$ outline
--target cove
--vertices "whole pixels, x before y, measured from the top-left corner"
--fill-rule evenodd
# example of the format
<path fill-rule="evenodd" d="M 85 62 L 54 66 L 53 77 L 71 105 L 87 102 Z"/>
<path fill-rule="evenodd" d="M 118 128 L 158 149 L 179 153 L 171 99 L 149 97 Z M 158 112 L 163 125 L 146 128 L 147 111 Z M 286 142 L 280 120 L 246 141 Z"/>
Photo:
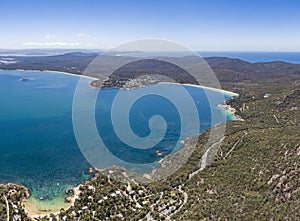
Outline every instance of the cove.
<path fill-rule="evenodd" d="M 0 70 L 0 183 L 12 182 L 23 185 L 29 188 L 31 193 L 31 200 L 36 204 L 40 204 L 39 210 L 55 210 L 54 204 L 60 207 L 65 196 L 65 189 L 76 185 L 93 176 L 87 171 L 91 166 L 80 151 L 74 134 L 72 122 L 72 105 L 74 93 L 80 76 L 63 74 L 58 72 L 20 71 L 14 70 L 8 71 Z M 198 131 L 186 130 L 179 135 L 180 127 L 180 115 L 173 104 L 162 97 L 154 94 L 148 96 L 135 102 L 128 117 L 132 131 L 139 137 L 147 137 L 150 133 L 148 121 L 154 115 L 160 115 L 165 119 L 167 124 L 166 137 L 153 149 L 145 154 L 141 154 L 139 149 L 131 149 L 117 136 L 111 123 L 111 109 L 115 96 L 122 89 L 112 88 L 107 88 L 100 91 L 96 103 L 95 117 L 99 134 L 114 156 L 121 157 L 133 163 L 155 162 L 160 159 L 155 153 L 159 151 L 170 154 L 180 148 L 179 141 L 212 127 L 211 120 L 211 111 L 215 111 L 220 117 L 214 121 L 214 124 L 235 120 L 232 115 L 217 105 L 231 98 L 234 94 L 186 85 L 184 87 L 190 95 L 198 111 L 199 118 L 201 123 Z M 150 88 L 160 87 L 161 89 L 168 90 L 176 94 L 179 85 L 162 84 L 150 86 Z M 223 98 L 208 102 L 204 93 L 218 94 L 222 92 Z M 138 91 L 145 90 L 143 87 L 122 92 L 128 97 Z M 125 118 L 124 113 L 120 109 L 115 120 Z M 158 137 L 161 133 L 161 127 L 154 127 L 154 132 Z M 87 83 L 87 91 L 95 94 L 95 89 L 89 88 Z M 122 102 L 127 103 L 126 99 Z"/>

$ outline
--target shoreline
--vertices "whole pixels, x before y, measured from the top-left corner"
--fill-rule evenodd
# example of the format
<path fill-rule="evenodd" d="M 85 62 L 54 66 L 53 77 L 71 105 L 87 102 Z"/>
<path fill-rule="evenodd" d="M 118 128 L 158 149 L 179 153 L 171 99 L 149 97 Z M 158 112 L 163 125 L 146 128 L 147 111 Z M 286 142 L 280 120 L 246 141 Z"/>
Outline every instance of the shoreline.
<path fill-rule="evenodd" d="M 93 168 L 94 176 L 89 179 L 69 188 L 65 189 L 65 194 L 66 194 L 72 190 L 73 194 L 69 196 L 65 195 L 60 198 L 59 197 L 56 199 L 60 200 L 64 200 L 60 202 L 62 206 L 57 207 L 56 209 L 40 210 L 36 204 L 35 203 L 40 200 L 39 199 L 32 197 L 29 187 L 26 186 L 22 184 L 19 184 L 11 182 L 4 183 L 0 183 L 0 187 L 7 188 L 11 186 L 14 187 L 23 188 L 25 192 L 25 197 L 19 200 L 21 206 L 24 210 L 27 215 L 30 219 L 36 219 L 40 217 L 41 218 L 48 216 L 51 214 L 57 215 L 59 214 L 61 209 L 63 208 L 65 210 L 69 209 L 70 207 L 74 206 L 76 199 L 78 199 L 81 193 L 80 188 L 81 187 L 88 184 L 90 182 L 96 180 L 99 175 L 99 170 L 95 168 Z M 47 203 L 47 201 L 43 201 L 41 202 L 43 203 Z"/>
<path fill-rule="evenodd" d="M 9 182 L 5 183 L 0 183 L 0 187 L 2 187 L 6 188 L 10 186 L 20 187 L 25 189 L 25 193 L 28 199 L 30 195 L 29 187 L 28 189 L 26 186 L 20 184 Z"/>
<path fill-rule="evenodd" d="M 227 105 L 225 100 L 223 104 L 219 104 L 218 107 L 224 109 L 225 109 L 226 113 L 227 112 L 234 117 L 233 121 L 246 121 L 243 118 L 236 113 L 237 112 L 236 109 L 228 104 Z"/>
<path fill-rule="evenodd" d="M 65 210 L 67 210 L 73 206 L 74 206 L 76 199 L 78 199 L 81 193 L 80 187 L 87 185 L 92 181 L 95 181 L 98 177 L 100 173 L 101 172 L 97 169 L 95 168 L 93 169 L 95 173 L 93 177 L 91 179 L 83 181 L 83 182 L 76 185 L 65 190 L 65 194 L 66 194 L 71 191 L 74 193 L 70 196 L 68 196 L 64 197 L 65 201 L 67 201 L 65 207 L 61 207 Z M 58 215 L 60 212 L 60 207 L 58 211 L 30 211 L 30 209 L 26 208 L 24 204 L 23 203 L 24 206 L 23 207 L 27 214 L 31 219 L 40 218 L 38 217 L 42 218 L 48 216 L 50 216 L 50 214 Z M 29 199 L 28 197 L 25 201 Z M 22 202 L 25 203 L 27 202 Z"/>
<path fill-rule="evenodd" d="M 233 99 L 235 98 L 232 98 L 228 100 L 225 100 L 223 104 L 216 105 L 218 106 L 218 107 L 223 109 L 232 116 L 233 116 L 233 120 L 231 121 L 245 121 L 242 117 L 235 113 L 237 112 L 236 109 L 225 102 Z M 180 144 L 184 145 L 183 149 L 187 143 L 189 139 L 194 138 L 192 137 L 188 137 L 180 141 Z M 237 97 L 240 95 L 238 94 L 230 91 L 215 89 L 218 91 L 222 91 L 230 93 L 232 96 L 233 97 Z M 154 177 L 158 169 L 159 171 L 159 168 L 154 168 L 149 175 L 150 177 Z M 164 165 L 164 158 L 157 162 L 162 168 Z M 207 129 L 196 135 L 197 137 L 206 131 Z M 183 85 L 185 85 L 202 87 L 202 86 L 186 84 Z M 203 86 L 205 88 L 211 89 L 211 88 Z M 222 122 L 225 123 L 227 122 Z M 217 126 L 216 124 L 215 126 Z"/>
<path fill-rule="evenodd" d="M 93 78 L 95 77 L 88 76 L 77 74 L 70 73 L 66 72 L 59 71 L 47 70 L 35 70 L 19 69 L 10 69 L 12 70 L 4 69 L 0 69 L 0 71 L 18 71 L 27 72 L 25 71 L 32 72 L 45 72 L 61 74 L 72 76 L 82 77 L 85 78 L 93 80 L 100 80 L 97 78 Z"/>
<path fill-rule="evenodd" d="M 26 196 L 22 199 L 20 199 L 20 204 L 29 218 L 33 219 L 50 215 L 50 214 L 54 214 L 55 215 L 59 214 L 61 207 L 58 211 L 34 211 L 38 208 L 36 206 L 32 206 L 29 204 L 28 203 L 29 198 L 30 200 L 31 195 L 30 191 L 28 187 L 22 184 L 12 183 L 13 182 L 9 182 L 7 183 L 0 183 L 0 187 L 2 187 L 7 188 L 11 186 L 16 187 L 22 188 L 25 190 L 25 194 Z M 79 196 L 80 192 L 76 191 L 76 196 L 75 194 L 75 190 L 73 195 L 72 195 L 74 199 L 74 202 L 70 203 L 64 207 L 62 207 L 62 208 L 67 209 L 74 205 L 75 201 Z M 78 188 L 78 189 L 85 183 L 80 183 L 80 184 L 72 188 L 73 189 Z M 39 200 L 37 199 L 35 198 L 35 200 Z"/>
<path fill-rule="evenodd" d="M 22 199 L 21 204 L 28 216 L 32 219 L 49 216 L 51 214 L 57 215 L 60 213 L 60 209 L 62 208 L 67 211 L 70 207 L 74 206 L 76 199 L 80 198 L 80 192 L 81 194 L 80 188 L 97 179 L 101 171 L 100 170 L 102 169 L 98 169 L 94 168 L 95 174 L 92 178 L 76 185 L 65 190 L 65 194 L 72 190 L 73 194 L 74 195 L 64 197 L 65 200 L 69 201 L 65 207 L 61 207 L 58 211 L 36 211 L 34 210 L 38 207 L 32 208 L 29 203 L 26 207 L 26 204 L 31 195 L 28 187 L 27 187 L 23 185 L 12 183 L 8 183 L 4 184 L 0 183 L 0 186 L 4 186 L 4 187 L 9 185 L 18 186 L 24 188 L 26 192 L 26 198 Z M 229 112 L 234 118 L 233 121 L 245 121 L 240 116 L 236 114 L 236 109 L 225 103 L 227 102 L 225 100 L 223 104 L 219 104 L 218 107 L 222 108 Z M 188 137 L 180 141 L 181 144 L 185 146 L 188 142 L 185 142 L 192 138 Z M 160 168 L 154 168 L 149 175 L 151 177 L 155 176 L 156 171 Z M 162 159 L 157 162 L 162 168 L 164 165 L 164 159 Z M 205 131 L 202 131 L 201 133 L 196 136 L 198 136 Z"/>
<path fill-rule="evenodd" d="M 28 203 L 26 208 L 26 203 L 31 196 L 30 192 L 28 187 L 22 185 L 11 183 L 6 184 L 0 184 L 4 186 L 8 185 L 12 185 L 19 186 L 25 188 L 27 195 L 21 202 L 22 206 L 29 217 L 33 219 L 35 218 L 49 216 L 51 213 L 55 215 L 59 214 L 60 210 L 56 211 L 35 211 L 39 207 L 31 207 Z M 69 198 L 68 199 L 69 203 L 66 203 L 65 207 L 60 207 L 66 210 L 73 206 L 75 202 L 79 197 L 81 192 L 79 188 L 87 184 L 91 181 L 96 180 L 99 175 L 100 171 L 95 168 L 96 174 L 88 180 L 81 183 L 73 187 L 66 189 L 66 191 L 72 191 L 74 195 L 70 196 L 66 196 L 65 199 Z M 229 91 L 205 86 L 189 84 L 184 84 L 168 82 L 159 82 L 155 84 L 174 84 L 188 86 L 201 88 L 205 88 L 209 90 L 213 90 L 218 92 L 223 93 L 232 97 L 231 100 L 235 96 L 239 96 L 239 94 Z M 2 71 L 22 71 L 27 72 L 25 71 L 38 72 L 45 72 L 61 74 L 86 78 L 94 80 L 98 80 L 97 78 L 64 72 L 57 71 L 43 70 L 26 70 L 22 69 L 12 70 L 8 70 L 0 69 Z M 240 116 L 236 114 L 236 109 L 226 104 L 227 99 L 223 104 L 220 104 L 217 106 L 224 109 L 234 117 L 233 121 L 237 120 L 244 121 Z M 149 175 L 152 176 L 154 175 L 157 169 L 153 169 Z M 162 158 L 158 163 L 162 167 L 164 162 Z M 186 139 L 180 141 L 184 146 L 186 140 L 191 137 L 187 137 Z M 152 86 L 151 84 L 146 86 Z M 92 86 L 89 84 L 90 88 Z"/>
<path fill-rule="evenodd" d="M 160 84 L 176 84 L 181 85 L 194 87 L 203 88 L 214 91 L 223 93 L 224 94 L 231 96 L 231 99 L 225 100 L 224 103 L 220 104 L 217 105 L 217 107 L 224 109 L 225 109 L 225 111 L 229 113 L 229 114 L 233 116 L 233 121 L 244 121 L 244 119 L 243 119 L 237 114 L 235 113 L 237 112 L 235 108 L 226 103 L 228 101 L 234 99 L 234 97 L 239 97 L 239 94 L 231 91 L 221 89 L 210 87 L 198 85 L 188 84 L 173 83 L 165 82 L 167 83 L 161 82 L 157 83 Z M 184 143 L 184 140 L 183 141 Z"/>
<path fill-rule="evenodd" d="M 159 82 L 154 84 L 148 85 L 144 85 L 147 86 L 151 86 L 157 84 L 173 84 L 186 86 L 190 86 L 194 87 L 203 88 L 219 92 L 232 96 L 239 96 L 239 94 L 234 92 L 225 90 L 218 88 L 211 87 L 199 85 L 184 83 L 165 82 Z M 93 80 L 99 80 L 99 79 L 94 77 L 77 74 L 75 74 L 67 72 L 58 71 L 48 70 L 36 70 L 18 69 L 14 69 L 10 70 L 4 69 L 0 69 L 0 71 L 21 71 L 42 72 L 46 72 L 62 74 L 72 76 L 76 76 L 85 78 Z M 102 89 L 100 88 L 95 87 L 91 85 L 90 86 L 91 81 L 89 84 L 89 86 L 93 89 Z M 117 87 L 107 87 L 110 88 L 118 88 L 122 89 L 123 88 Z M 142 84 L 140 87 L 144 87 Z M 140 88 L 139 87 L 135 87 L 138 88 Z M 134 89 L 133 87 L 132 89 Z"/>
<path fill-rule="evenodd" d="M 81 193 L 81 192 L 80 188 L 88 184 L 92 181 L 96 180 L 99 175 L 99 171 L 95 168 L 89 168 L 89 170 L 94 170 L 91 172 L 96 173 L 91 178 L 69 188 L 65 189 L 65 194 L 68 194 L 69 192 L 73 192 L 73 194 L 69 196 L 66 195 L 62 197 L 64 201 L 62 204 L 66 204 L 54 210 L 50 209 L 46 211 L 39 210 L 37 206 L 36 205 L 32 205 L 27 201 L 30 199 L 30 195 L 25 199 L 21 202 L 24 209 L 28 216 L 32 219 L 49 216 L 51 214 L 58 215 L 60 212 L 61 207 L 65 210 L 67 210 L 73 206 L 74 206 L 76 199 L 78 199 Z M 39 199 L 34 198 L 33 204 L 34 204 L 34 200 L 35 201 Z M 23 186 L 25 188 L 29 191 L 27 187 Z"/>
<path fill-rule="evenodd" d="M 234 92 L 221 89 L 217 88 L 210 87 L 206 86 L 198 85 L 190 84 L 182 83 L 184 84 L 179 83 L 167 82 L 160 82 L 157 84 L 173 84 L 178 85 L 189 86 L 193 87 L 204 88 L 206 89 L 215 91 L 223 93 L 227 95 L 234 96 L 238 97 L 239 95 L 239 94 Z"/>
<path fill-rule="evenodd" d="M 123 90 L 131 90 L 140 88 L 153 86 L 161 84 L 170 85 L 177 85 L 188 86 L 193 87 L 202 88 L 218 92 L 234 97 L 234 96 L 237 97 L 239 96 L 239 94 L 234 92 L 222 89 L 211 87 L 200 85 L 191 84 L 183 83 L 165 82 L 159 82 L 147 85 L 141 85 L 134 87 L 129 88 L 117 87 L 99 87 L 101 88 L 92 85 L 92 81 L 91 83 L 90 81 L 89 86 L 91 88 L 95 90 L 106 89 L 112 88 L 110 89 L 117 88 Z M 100 80 L 95 78 L 95 79 L 92 80 Z"/>

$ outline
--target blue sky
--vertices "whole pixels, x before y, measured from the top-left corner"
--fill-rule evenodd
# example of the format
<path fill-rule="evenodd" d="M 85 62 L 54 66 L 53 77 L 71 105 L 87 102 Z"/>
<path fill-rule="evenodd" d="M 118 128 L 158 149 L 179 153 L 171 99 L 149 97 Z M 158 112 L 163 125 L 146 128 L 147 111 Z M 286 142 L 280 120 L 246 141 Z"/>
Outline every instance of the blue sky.
<path fill-rule="evenodd" d="M 0 48 L 50 48 L 54 47 L 69 48 L 109 48 L 128 41 L 145 38 L 160 38 L 175 41 L 196 50 L 211 51 L 264 51 L 275 50 L 300 51 L 300 1 L 296 0 L 159 0 L 146 1 L 140 0 L 47 0 L 0 0 L 0 19 L 1 25 Z"/>

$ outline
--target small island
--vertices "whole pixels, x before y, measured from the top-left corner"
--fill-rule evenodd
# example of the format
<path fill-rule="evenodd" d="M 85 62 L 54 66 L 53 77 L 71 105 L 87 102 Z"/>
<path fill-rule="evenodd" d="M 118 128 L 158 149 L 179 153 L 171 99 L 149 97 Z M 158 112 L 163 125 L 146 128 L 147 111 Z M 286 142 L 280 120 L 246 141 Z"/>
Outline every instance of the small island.
<path fill-rule="evenodd" d="M 29 78 L 22 78 L 19 80 L 24 81 L 30 81 L 34 79 Z"/>

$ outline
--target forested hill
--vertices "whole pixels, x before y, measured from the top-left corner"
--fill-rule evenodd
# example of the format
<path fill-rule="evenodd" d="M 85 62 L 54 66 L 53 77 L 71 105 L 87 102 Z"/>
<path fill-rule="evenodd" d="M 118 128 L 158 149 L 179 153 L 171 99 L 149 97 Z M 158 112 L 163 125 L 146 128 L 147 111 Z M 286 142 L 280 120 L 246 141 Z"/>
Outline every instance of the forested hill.
<path fill-rule="evenodd" d="M 269 62 L 250 63 L 242 60 L 223 57 L 209 57 L 205 59 L 211 68 L 212 68 L 220 82 L 231 82 L 258 81 L 261 79 L 284 79 L 288 78 L 290 79 L 300 75 L 300 64 L 293 64 L 279 61 Z M 71 52 L 66 54 L 53 56 L 36 56 L 32 57 L 12 56 L 0 56 L 0 69 L 14 70 L 14 69 L 37 70 L 45 70 L 60 71 L 78 74 L 82 74 L 85 69 L 93 59 L 94 59 L 100 54 L 94 53 Z M 177 59 L 183 59 L 187 62 L 191 61 L 194 57 L 175 58 Z M 174 72 L 177 78 L 181 78 L 180 73 Z M 114 59 L 122 59 L 122 57 L 114 57 Z M 163 64 L 160 68 L 164 70 Z M 159 66 L 159 63 L 155 64 Z"/>
<path fill-rule="evenodd" d="M 73 221 L 86 220 L 300 220 L 300 122 L 300 65 L 291 64 L 282 62 L 258 63 L 250 63 L 238 59 L 220 58 L 205 58 L 215 72 L 224 89 L 238 92 L 239 96 L 228 102 L 244 120 L 227 123 L 225 136 L 216 142 L 218 148 L 215 156 L 206 168 L 200 170 L 202 157 L 215 143 L 207 147 L 209 135 L 209 129 L 196 137 L 188 139 L 185 146 L 188 150 L 188 143 L 197 143 L 195 150 L 189 159 L 176 173 L 160 181 L 142 185 L 134 182 L 134 174 L 119 168 L 110 168 L 107 174 L 103 172 L 89 182 L 80 187 L 81 195 L 70 208 L 37 220 L 69 220 Z M 81 74 L 84 69 L 97 55 L 93 54 L 72 53 L 58 56 L 42 57 L 30 57 L 0 58 L 2 69 L 31 69 L 64 71 Z M 31 219 L 25 213 L 21 202 L 27 195 L 24 188 L 13 185 L 5 186 L 1 185 L 0 190 L 0 195 L 5 197 L 0 198 L 0 220 L 6 220 L 8 215 L 12 221 L 15 217 L 21 217 L 26 221 Z M 130 185 L 126 182 L 123 183 L 111 178 L 122 175 L 126 181 L 133 181 Z M 130 69 L 134 68 L 134 64 L 126 68 Z M 169 156 L 177 158 L 175 154 Z M 163 172 L 158 169 L 156 173 Z M 185 59 L 194 59 L 190 57 Z"/>

